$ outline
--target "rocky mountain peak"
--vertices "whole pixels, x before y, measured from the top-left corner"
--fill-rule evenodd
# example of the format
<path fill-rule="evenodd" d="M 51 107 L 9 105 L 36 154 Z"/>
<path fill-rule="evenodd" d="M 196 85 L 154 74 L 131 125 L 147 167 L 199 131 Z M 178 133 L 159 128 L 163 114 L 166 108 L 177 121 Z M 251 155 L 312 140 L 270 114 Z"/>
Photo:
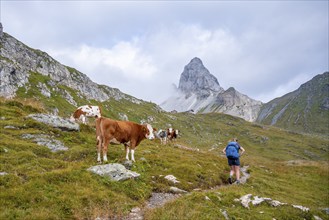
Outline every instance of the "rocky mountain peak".
<path fill-rule="evenodd" d="M 180 92 L 169 98 L 160 105 L 164 110 L 169 111 L 175 110 L 179 112 L 192 111 L 198 113 L 220 112 L 243 118 L 248 121 L 253 121 L 256 119 L 262 103 L 238 92 L 235 88 L 231 87 L 225 91 L 219 84 L 216 77 L 211 74 L 199 58 L 195 57 L 184 67 L 184 71 L 181 75 L 178 88 Z"/>
<path fill-rule="evenodd" d="M 181 75 L 179 83 L 179 90 L 188 95 L 192 93 L 204 93 L 206 90 L 208 94 L 210 92 L 215 92 L 224 91 L 222 87 L 219 84 L 216 77 L 211 74 L 207 68 L 205 68 L 200 58 L 194 57 L 190 62 L 190 63 L 185 66 L 184 69 L 183 73 Z"/>

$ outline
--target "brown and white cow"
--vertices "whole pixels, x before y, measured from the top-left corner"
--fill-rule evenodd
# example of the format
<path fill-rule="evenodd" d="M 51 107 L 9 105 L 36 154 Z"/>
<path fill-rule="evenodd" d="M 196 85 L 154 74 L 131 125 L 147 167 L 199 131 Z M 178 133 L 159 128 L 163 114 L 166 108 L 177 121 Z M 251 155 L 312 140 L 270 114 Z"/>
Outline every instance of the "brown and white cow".
<path fill-rule="evenodd" d="M 177 138 L 179 130 L 176 129 L 176 130 L 172 128 L 168 128 L 167 131 L 168 140 L 171 141 L 175 140 Z"/>
<path fill-rule="evenodd" d="M 154 139 L 153 129 L 151 125 L 147 124 L 141 125 L 133 122 L 127 121 L 120 121 L 114 120 L 107 118 L 101 117 L 96 119 L 96 127 L 97 149 L 98 154 L 97 157 L 97 161 L 101 163 L 101 150 L 103 154 L 103 161 L 106 162 L 107 160 L 107 150 L 109 144 L 124 144 L 126 152 L 126 159 L 129 160 L 129 150 L 131 150 L 131 160 L 135 162 L 134 154 L 135 148 L 139 145 L 142 140 L 147 139 Z"/>
<path fill-rule="evenodd" d="M 98 106 L 85 105 L 83 106 L 78 107 L 71 117 L 71 121 L 74 121 L 81 120 L 83 124 L 86 124 L 86 118 L 89 117 L 93 117 L 100 118 L 101 116 L 101 108 Z"/>

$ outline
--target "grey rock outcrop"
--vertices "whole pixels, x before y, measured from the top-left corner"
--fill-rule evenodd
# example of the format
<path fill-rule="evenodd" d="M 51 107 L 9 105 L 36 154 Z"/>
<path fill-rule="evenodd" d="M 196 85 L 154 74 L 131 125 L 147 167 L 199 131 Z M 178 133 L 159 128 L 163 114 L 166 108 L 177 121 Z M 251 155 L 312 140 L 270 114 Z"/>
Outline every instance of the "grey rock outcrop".
<path fill-rule="evenodd" d="M 100 165 L 94 166 L 89 168 L 88 171 L 90 171 L 98 175 L 108 177 L 112 180 L 115 181 L 123 181 L 129 179 L 137 178 L 141 175 L 137 173 L 126 169 L 122 164 L 112 163 L 114 164 L 110 164 Z"/>
<path fill-rule="evenodd" d="M 189 64 L 185 66 L 183 73 L 181 75 L 177 92 L 174 96 L 170 97 L 160 105 L 165 111 L 174 111 L 183 112 L 192 111 L 196 113 L 201 113 L 220 112 L 242 118 L 248 121 L 255 121 L 262 105 L 262 102 L 252 99 L 247 96 L 240 93 L 232 87 L 231 87 L 225 91 L 219 84 L 216 77 L 211 74 L 203 65 L 202 61 L 198 58 L 193 58 Z"/>
<path fill-rule="evenodd" d="M 72 122 L 68 119 L 65 119 L 59 116 L 54 115 L 42 114 L 30 114 L 32 115 L 28 115 L 27 118 L 31 118 L 39 122 L 46 124 L 64 131 L 79 131 L 80 128 L 78 123 Z"/>
<path fill-rule="evenodd" d="M 36 144 L 47 147 L 48 148 L 53 152 L 63 151 L 67 151 L 68 149 L 61 141 L 57 140 L 52 137 L 48 135 L 38 134 L 37 135 L 33 134 L 23 134 L 22 137 L 24 139 L 32 139 Z"/>

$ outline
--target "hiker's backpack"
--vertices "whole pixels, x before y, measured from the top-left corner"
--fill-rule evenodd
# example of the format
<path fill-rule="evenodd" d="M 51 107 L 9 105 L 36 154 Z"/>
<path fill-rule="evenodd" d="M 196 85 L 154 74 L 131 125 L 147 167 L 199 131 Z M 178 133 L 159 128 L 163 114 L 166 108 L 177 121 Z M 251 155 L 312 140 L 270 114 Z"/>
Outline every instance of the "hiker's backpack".
<path fill-rule="evenodd" d="M 238 150 L 239 148 L 236 142 L 231 142 L 227 145 L 226 150 L 226 157 L 230 159 L 238 159 L 240 155 L 239 156 Z"/>

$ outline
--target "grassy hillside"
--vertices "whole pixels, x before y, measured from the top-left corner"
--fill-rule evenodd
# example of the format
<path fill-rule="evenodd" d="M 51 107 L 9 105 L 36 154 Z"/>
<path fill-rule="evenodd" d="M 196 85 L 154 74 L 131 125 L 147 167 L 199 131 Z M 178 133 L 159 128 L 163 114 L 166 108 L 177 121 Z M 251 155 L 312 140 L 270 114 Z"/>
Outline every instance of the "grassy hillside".
<path fill-rule="evenodd" d="M 148 121 L 156 128 L 165 128 L 170 125 L 181 131 L 181 137 L 175 142 L 163 147 L 158 140 L 151 141 L 145 140 L 138 147 L 135 154 L 136 162 L 131 169 L 141 174 L 140 178 L 123 182 L 113 182 L 103 177 L 97 176 L 87 171 L 89 167 L 96 165 L 95 132 L 92 119 L 89 125 L 81 125 L 81 132 L 63 132 L 26 118 L 27 114 L 51 111 L 53 107 L 59 108 L 59 114 L 67 118 L 75 108 L 61 99 L 55 101 L 38 98 L 30 99 L 32 93 L 38 91 L 32 87 L 27 92 L 21 91 L 21 100 L 0 100 L 0 141 L 0 171 L 8 174 L 0 176 L 0 219 L 94 219 L 99 216 L 114 219 L 120 219 L 128 215 L 131 209 L 136 206 L 143 207 L 153 192 L 167 192 L 172 184 L 164 179 L 162 175 L 172 174 L 181 182 L 174 186 L 191 192 L 164 206 L 153 210 L 146 210 L 144 219 L 224 219 L 221 209 L 227 211 L 230 219 L 312 219 L 314 214 L 326 220 L 329 216 L 321 209 L 329 207 L 329 173 L 328 160 L 329 140 L 318 136 L 304 135 L 267 126 L 249 123 L 237 118 L 222 114 L 201 114 L 197 115 L 185 113 L 171 114 L 163 112 L 151 103 L 136 104 L 123 100 L 110 100 L 101 104 L 105 116 L 118 119 L 120 114 L 126 114 L 129 120 L 137 122 Z M 246 149 L 246 153 L 241 159 L 243 165 L 249 165 L 250 178 L 246 184 L 237 186 L 227 185 L 227 179 L 229 171 L 226 159 L 220 152 L 230 138 L 239 137 L 242 146 Z M 247 209 L 233 200 L 249 193 L 262 197 L 267 197 L 287 203 L 309 207 L 311 212 L 303 212 L 288 205 L 276 208 L 263 204 Z M 70 150 L 53 153 L 48 149 L 22 137 L 23 134 L 47 134 L 58 140 L 62 141 Z M 113 145 L 109 147 L 109 162 L 123 162 L 125 158 L 124 146 Z M 195 151 L 180 149 L 176 144 L 199 150 Z M 89 104 L 80 100 L 78 104 Z M 100 104 L 92 101 L 90 104 Z"/>
<path fill-rule="evenodd" d="M 311 80 L 301 85 L 299 89 L 285 95 L 279 98 L 277 98 L 267 103 L 262 107 L 258 121 L 263 124 L 271 125 L 291 130 L 302 132 L 320 134 L 325 135 L 329 135 L 329 71 L 316 76 Z"/>

